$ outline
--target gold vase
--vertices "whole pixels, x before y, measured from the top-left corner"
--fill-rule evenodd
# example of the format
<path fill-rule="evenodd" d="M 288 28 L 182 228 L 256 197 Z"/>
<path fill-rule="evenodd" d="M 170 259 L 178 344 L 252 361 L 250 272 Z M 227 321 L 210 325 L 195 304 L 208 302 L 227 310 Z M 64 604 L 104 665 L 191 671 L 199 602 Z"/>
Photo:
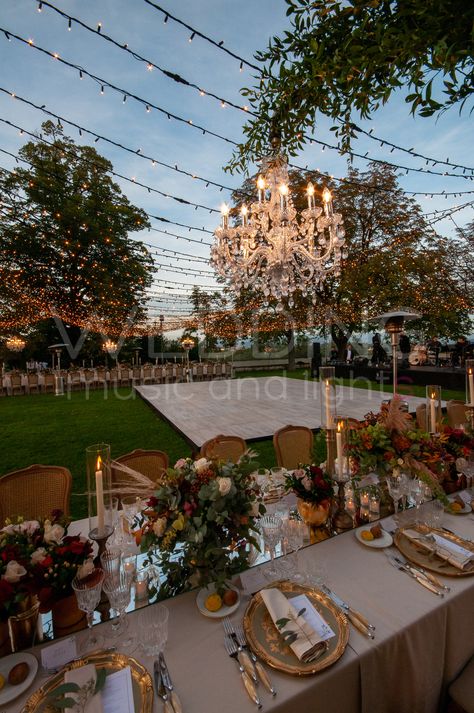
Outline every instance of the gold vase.
<path fill-rule="evenodd" d="M 22 610 L 15 615 L 10 616 L 8 620 L 8 626 L 12 652 L 16 652 L 32 646 L 41 640 L 38 627 L 39 621 L 39 613 L 40 603 L 35 595 L 22 603 Z"/>
<path fill-rule="evenodd" d="M 331 503 L 330 499 L 326 499 L 318 503 L 314 503 L 297 498 L 297 508 L 300 515 L 303 520 L 308 526 L 310 530 L 310 542 L 313 543 L 329 538 L 329 533 L 326 527 L 330 511 Z"/>
<path fill-rule="evenodd" d="M 87 628 L 87 620 L 85 612 L 78 608 L 76 595 L 74 593 L 55 602 L 51 608 L 53 630 L 55 638 L 62 636 L 68 635 L 77 631 Z"/>

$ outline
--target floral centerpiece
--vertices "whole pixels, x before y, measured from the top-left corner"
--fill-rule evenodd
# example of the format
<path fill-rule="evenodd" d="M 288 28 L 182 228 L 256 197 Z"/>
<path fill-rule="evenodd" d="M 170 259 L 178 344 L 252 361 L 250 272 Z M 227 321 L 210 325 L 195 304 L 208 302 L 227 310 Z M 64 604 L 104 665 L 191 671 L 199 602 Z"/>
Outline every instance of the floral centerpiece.
<path fill-rule="evenodd" d="M 349 443 L 347 449 L 353 478 L 374 471 L 381 477 L 391 472 L 404 470 L 427 483 L 436 497 L 444 498 L 440 483 L 444 470 L 446 454 L 442 441 L 419 429 L 410 415 L 403 410 L 401 397 L 396 394 L 389 404 L 384 404 L 378 414 L 369 413 L 361 423 L 350 431 Z"/>
<path fill-rule="evenodd" d="M 257 546 L 255 519 L 266 510 L 260 500 L 260 491 L 251 474 L 256 468 L 251 455 L 247 451 L 236 464 L 212 461 L 202 458 L 196 461 L 189 458 L 178 460 L 174 467 L 168 470 L 155 493 L 148 501 L 146 509 L 138 518 L 139 530 L 137 534 L 143 551 L 148 552 L 151 560 L 158 558 L 160 567 L 164 574 L 164 580 L 160 588 L 159 597 L 168 597 L 195 586 L 205 586 L 214 582 L 218 591 L 224 590 L 226 580 L 247 566 L 247 543 Z"/>
<path fill-rule="evenodd" d="M 23 521 L 20 517 L 14 522 L 8 522 L 0 531 L 0 620 L 4 620 L 21 610 L 27 600 L 36 594 L 44 612 L 56 601 L 72 594 L 71 582 L 78 573 L 86 574 L 92 567 L 92 544 L 87 540 L 78 536 L 67 536 L 67 529 L 69 522 L 60 511 L 53 511 L 49 517 L 42 520 Z"/>
<path fill-rule="evenodd" d="M 295 493 L 298 499 L 297 502 L 298 511 L 305 522 L 309 525 L 315 527 L 322 525 L 327 521 L 333 496 L 333 484 L 329 474 L 325 472 L 322 468 L 315 465 L 305 465 L 299 467 L 292 472 L 288 472 L 285 479 L 285 487 L 287 491 Z"/>

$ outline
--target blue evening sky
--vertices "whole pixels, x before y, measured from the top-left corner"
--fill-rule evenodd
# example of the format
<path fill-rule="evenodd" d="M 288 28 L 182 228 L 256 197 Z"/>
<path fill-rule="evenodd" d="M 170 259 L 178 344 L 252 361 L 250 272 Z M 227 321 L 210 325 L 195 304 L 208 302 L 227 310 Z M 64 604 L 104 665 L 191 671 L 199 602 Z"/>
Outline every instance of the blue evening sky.
<path fill-rule="evenodd" d="M 147 156 L 229 187 L 238 187 L 242 178 L 222 171 L 232 152 L 232 145 L 154 110 L 146 111 L 145 103 L 153 104 L 234 141 L 241 140 L 245 114 L 172 80 L 104 40 L 100 35 L 81 28 L 74 22 L 68 31 L 68 20 L 44 4 L 40 13 L 38 0 L 2 0 L 0 7 L 0 27 L 44 49 L 143 100 L 143 104 L 105 86 L 101 96 L 101 84 L 37 50 L 0 32 L 0 88 L 15 94 L 93 132 Z M 239 69 L 239 62 L 197 36 L 189 43 L 190 33 L 142 0 L 52 0 L 52 6 L 96 29 L 101 21 L 102 32 L 155 64 L 239 105 L 245 103 L 238 90 L 253 83 L 251 68 Z M 186 176 L 99 140 L 79 132 L 64 122 L 65 132 L 77 142 L 92 144 L 113 163 L 115 172 L 153 188 L 206 206 L 197 210 L 118 177 L 114 177 L 130 200 L 152 215 L 212 232 L 219 222 L 219 214 L 209 212 L 208 207 L 218 210 L 223 200 L 229 200 L 230 192 Z M 287 28 L 284 0 L 242 0 L 238 4 L 229 0 L 161 0 L 162 7 L 250 62 L 256 50 L 265 47 L 270 36 Z M 161 312 L 178 314 L 185 309 L 185 297 L 194 283 L 206 287 L 216 284 L 207 262 L 212 234 L 150 219 L 154 228 L 173 232 L 181 238 L 153 231 L 135 235 L 157 249 L 156 261 L 161 267 L 156 277 L 154 315 Z M 461 117 L 454 108 L 436 120 L 410 117 L 409 108 L 399 96 L 362 126 L 379 137 L 437 159 L 473 167 L 472 142 L 472 121 L 467 110 Z M 404 190 L 424 193 L 473 191 L 464 195 L 442 197 L 416 196 L 424 212 L 431 213 L 474 200 L 474 182 L 470 179 L 402 172 L 400 183 Z M 30 132 L 37 131 L 48 115 L 0 91 L 0 117 Z M 293 161 L 343 177 L 346 171 L 346 159 L 335 152 L 312 145 Z M 353 145 L 357 152 L 411 167 L 426 167 L 425 162 L 362 138 Z M 28 137 L 1 121 L 0 126 L 0 166 L 12 170 L 16 161 L 4 151 L 15 154 Z M 452 215 L 461 228 L 474 219 L 472 205 Z M 456 232 L 453 222 L 447 218 L 435 224 L 437 232 L 451 237 Z M 314 135 L 324 141 L 334 143 L 328 121 L 322 121 Z M 354 165 L 363 169 L 368 163 L 356 159 Z M 434 170 L 460 172 L 438 166 Z M 173 255 L 173 249 L 186 255 Z"/>

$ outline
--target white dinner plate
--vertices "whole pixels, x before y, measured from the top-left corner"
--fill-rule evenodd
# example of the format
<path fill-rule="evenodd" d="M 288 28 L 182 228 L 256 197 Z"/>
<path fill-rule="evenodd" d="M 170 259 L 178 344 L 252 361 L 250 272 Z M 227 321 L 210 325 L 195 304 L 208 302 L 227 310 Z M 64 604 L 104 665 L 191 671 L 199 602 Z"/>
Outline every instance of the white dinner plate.
<path fill-rule="evenodd" d="M 13 700 L 27 690 L 34 680 L 37 672 L 38 666 L 37 660 L 32 654 L 19 652 L 0 658 L 0 673 L 5 679 L 5 685 L 0 691 L 0 706 L 4 705 Z M 12 685 L 8 683 L 8 674 L 15 665 L 22 662 L 28 663 L 29 669 L 29 673 L 25 680 L 20 684 L 16 685 Z"/>
<path fill-rule="evenodd" d="M 356 539 L 362 544 L 368 547 L 375 548 L 382 548 L 389 547 L 393 542 L 393 538 L 389 533 L 382 529 L 382 536 L 379 538 L 371 540 L 364 540 L 361 536 L 362 531 L 370 530 L 370 526 L 364 526 L 355 531 Z"/>
<path fill-rule="evenodd" d="M 228 585 L 227 588 L 236 591 L 238 595 L 238 599 L 234 605 L 230 606 L 223 605 L 218 611 L 214 612 L 209 611 L 205 606 L 205 601 L 209 595 L 215 592 L 215 585 L 211 583 L 208 587 L 200 589 L 196 597 L 196 603 L 200 612 L 206 617 L 218 619 L 230 615 L 236 611 L 240 604 L 240 594 L 238 589 L 232 585 Z"/>

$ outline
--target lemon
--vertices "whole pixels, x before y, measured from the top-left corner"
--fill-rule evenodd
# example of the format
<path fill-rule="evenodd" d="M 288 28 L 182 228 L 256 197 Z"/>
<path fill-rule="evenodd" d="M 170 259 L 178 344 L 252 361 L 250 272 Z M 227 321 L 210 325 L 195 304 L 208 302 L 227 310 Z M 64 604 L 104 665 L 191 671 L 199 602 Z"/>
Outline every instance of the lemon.
<path fill-rule="evenodd" d="M 6 681 L 4 676 L 1 673 L 0 676 L 0 690 L 2 690 L 4 686 Z"/>
<path fill-rule="evenodd" d="M 450 506 L 451 511 L 456 512 L 460 512 L 463 508 L 464 507 L 459 504 L 461 503 L 456 502 L 452 502 Z"/>
<path fill-rule="evenodd" d="M 361 532 L 361 538 L 366 541 L 371 541 L 374 539 L 374 535 L 370 531 L 366 530 Z"/>
<path fill-rule="evenodd" d="M 220 595 L 216 593 L 209 595 L 205 601 L 205 606 L 207 610 L 211 612 L 215 612 L 221 609 L 222 605 L 222 599 Z"/>

